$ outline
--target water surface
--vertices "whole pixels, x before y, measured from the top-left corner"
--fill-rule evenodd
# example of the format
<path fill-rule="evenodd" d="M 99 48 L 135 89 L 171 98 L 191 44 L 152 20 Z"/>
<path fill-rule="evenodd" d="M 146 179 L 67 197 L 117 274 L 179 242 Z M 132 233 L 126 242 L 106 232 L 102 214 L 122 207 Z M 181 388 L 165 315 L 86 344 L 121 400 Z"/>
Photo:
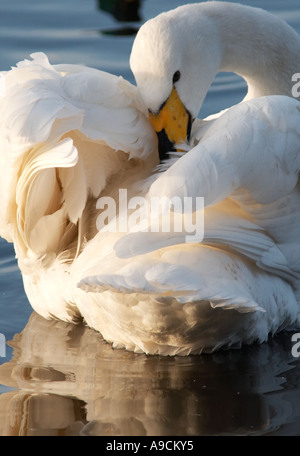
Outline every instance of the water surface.
<path fill-rule="evenodd" d="M 12 246 L 0 239 L 0 331 L 11 344 L 6 346 L 6 356 L 0 359 L 0 435 L 166 435 L 300 435 L 300 364 L 292 355 L 291 333 L 284 333 L 263 344 L 207 356 L 180 358 L 149 357 L 112 349 L 98 334 L 86 327 L 45 320 L 33 313 L 24 293 Z M 0 0 L 0 69 L 5 71 L 37 50 L 45 52 L 52 63 L 81 63 L 120 75 L 134 83 L 128 61 L 135 32 L 143 22 L 161 12 L 185 3 L 178 0 L 143 0 L 135 11 L 114 10 L 112 2 L 91 0 Z M 204 104 L 201 114 L 205 116 L 238 102 L 246 92 L 245 82 L 235 75 L 222 73 L 215 80 Z M 300 33 L 300 8 L 296 0 L 249 0 L 242 3 L 265 8 L 285 19 Z"/>

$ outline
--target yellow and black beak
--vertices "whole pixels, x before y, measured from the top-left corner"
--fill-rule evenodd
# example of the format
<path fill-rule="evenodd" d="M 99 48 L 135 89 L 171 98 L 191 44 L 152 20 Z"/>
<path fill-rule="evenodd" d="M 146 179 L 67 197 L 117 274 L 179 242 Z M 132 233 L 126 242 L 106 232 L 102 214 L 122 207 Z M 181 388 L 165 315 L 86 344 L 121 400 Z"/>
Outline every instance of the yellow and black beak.
<path fill-rule="evenodd" d="M 172 91 L 166 102 L 162 105 L 157 113 L 149 112 L 149 118 L 157 134 L 158 138 L 159 156 L 161 161 L 168 158 L 168 153 L 172 151 L 181 150 L 176 148 L 174 146 L 189 140 L 193 120 L 191 114 L 186 109 L 180 99 L 174 86 L 173 87 Z"/>

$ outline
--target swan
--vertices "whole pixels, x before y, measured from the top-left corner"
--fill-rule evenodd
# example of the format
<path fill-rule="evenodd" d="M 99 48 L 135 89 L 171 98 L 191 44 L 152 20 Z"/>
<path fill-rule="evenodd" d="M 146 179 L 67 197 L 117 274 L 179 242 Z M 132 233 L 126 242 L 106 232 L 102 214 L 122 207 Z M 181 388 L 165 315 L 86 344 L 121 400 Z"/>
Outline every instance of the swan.
<path fill-rule="evenodd" d="M 51 65 L 44 54 L 38 53 L 1 76 L 2 94 L 0 113 L 1 181 L 0 233 L 14 244 L 27 295 L 34 309 L 43 317 L 75 322 L 81 318 L 115 347 L 149 354 L 188 355 L 263 341 L 281 329 L 299 325 L 300 274 L 298 228 L 300 219 L 298 173 L 299 167 L 300 103 L 291 97 L 292 77 L 300 65 L 300 38 L 285 22 L 260 9 L 222 2 L 208 2 L 201 4 L 186 5 L 158 16 L 142 26 L 134 42 L 129 62 L 138 87 L 100 71 L 74 65 Z M 153 232 L 146 211 L 141 212 L 141 229 L 108 230 L 125 217 L 119 189 L 127 191 L 128 197 L 138 197 L 149 203 L 157 198 L 191 200 L 190 212 L 203 215 L 203 208 L 196 205 L 197 196 L 204 200 L 204 232 L 189 233 L 186 229 Z M 237 72 L 247 80 L 249 91 L 243 102 L 207 120 L 197 119 L 203 100 L 216 73 L 221 70 Z M 99 198 L 103 202 L 116 201 L 119 212 L 114 218 L 107 208 L 108 224 L 98 230 Z M 174 223 L 184 215 L 164 204 L 160 216 L 161 223 L 172 213 Z M 158 166 L 157 140 L 160 162 Z"/>

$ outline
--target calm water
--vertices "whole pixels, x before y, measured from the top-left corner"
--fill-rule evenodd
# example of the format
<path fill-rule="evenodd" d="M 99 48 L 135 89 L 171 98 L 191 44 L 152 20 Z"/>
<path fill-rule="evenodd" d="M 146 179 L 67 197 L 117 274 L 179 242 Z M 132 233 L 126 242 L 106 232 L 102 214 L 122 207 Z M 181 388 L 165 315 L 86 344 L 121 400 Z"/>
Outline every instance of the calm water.
<path fill-rule="evenodd" d="M 210 356 L 171 358 L 150 357 L 114 350 L 102 341 L 101 336 L 88 328 L 47 321 L 33 314 L 22 288 L 22 279 L 15 262 L 13 247 L 0 239 L 0 331 L 8 341 L 14 339 L 11 346 L 6 345 L 5 355 L 0 358 L 0 435 L 150 435 L 154 436 L 189 435 L 300 435 L 300 365 L 291 354 L 291 334 L 283 334 L 260 346 L 245 347 L 241 350 L 220 353 Z M 47 52 L 51 63 L 81 63 L 123 76 L 134 83 L 128 61 L 135 32 L 142 22 L 159 13 L 188 2 L 176 0 L 141 0 L 139 11 L 131 11 L 130 19 L 120 6 L 114 11 L 110 0 L 0 0 L 0 70 L 6 70 L 35 51 Z M 204 116 L 226 107 L 240 100 L 245 92 L 244 82 L 234 74 L 220 74 L 216 79 L 201 110 Z M 279 15 L 286 20 L 300 33 L 300 9 L 298 0 L 248 0 L 241 3 L 262 7 Z"/>

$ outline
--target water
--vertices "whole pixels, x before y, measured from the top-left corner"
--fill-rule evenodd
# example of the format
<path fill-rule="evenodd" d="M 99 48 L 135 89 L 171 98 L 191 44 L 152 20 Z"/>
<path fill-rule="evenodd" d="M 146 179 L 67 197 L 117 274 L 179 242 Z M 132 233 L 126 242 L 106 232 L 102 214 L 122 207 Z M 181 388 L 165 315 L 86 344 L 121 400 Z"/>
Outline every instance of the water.
<path fill-rule="evenodd" d="M 150 357 L 114 350 L 102 340 L 101 336 L 88 328 L 44 320 L 33 313 L 22 288 L 22 279 L 15 260 L 12 246 L 0 239 L 0 331 L 11 344 L 5 346 L 5 356 L 0 358 L 0 435 L 79 435 L 190 435 L 300 435 L 300 365 L 292 355 L 291 333 L 284 333 L 263 344 L 209 356 L 178 358 Z M 111 2 L 103 0 L 0 0 L 0 69 L 6 70 L 36 51 L 45 51 L 52 63 L 81 63 L 122 76 L 134 83 L 128 61 L 135 32 L 141 23 L 161 12 L 185 3 L 178 0 L 144 0 L 130 22 L 121 20 L 119 7 L 117 17 L 107 10 Z M 231 105 L 241 99 L 245 92 L 245 84 L 239 77 L 231 74 L 219 74 L 215 80 L 204 104 L 201 114 L 205 116 Z M 249 0 L 241 3 L 262 7 L 284 18 L 300 33 L 300 8 L 297 0 Z"/>

